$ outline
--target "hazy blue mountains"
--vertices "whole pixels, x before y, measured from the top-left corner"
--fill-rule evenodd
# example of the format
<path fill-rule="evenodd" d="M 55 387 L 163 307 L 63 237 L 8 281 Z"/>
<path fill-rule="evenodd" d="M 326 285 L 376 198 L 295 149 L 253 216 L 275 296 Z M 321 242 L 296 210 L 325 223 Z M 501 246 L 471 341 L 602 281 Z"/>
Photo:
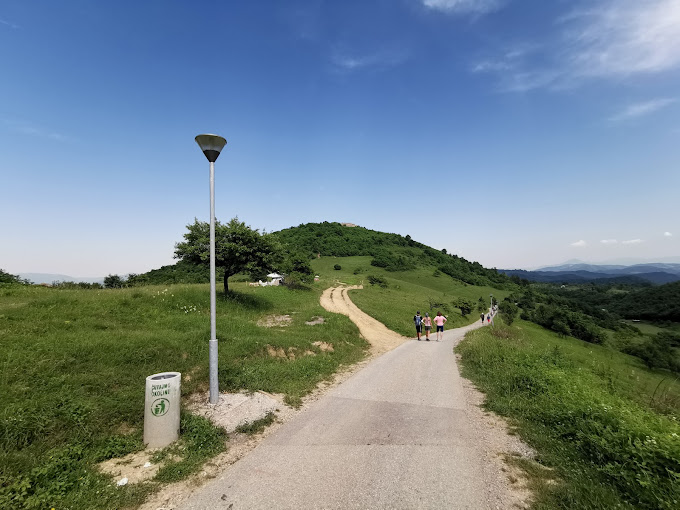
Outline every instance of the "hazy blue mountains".
<path fill-rule="evenodd" d="M 611 283 L 627 283 L 636 284 L 649 283 L 657 285 L 680 281 L 680 264 L 674 263 L 649 263 L 629 265 L 602 265 L 582 263 L 578 262 L 546 267 L 534 271 L 518 270 L 507 270 L 503 269 L 498 271 L 511 276 L 514 275 L 527 280 L 548 283 L 583 283 L 588 282 Z"/>

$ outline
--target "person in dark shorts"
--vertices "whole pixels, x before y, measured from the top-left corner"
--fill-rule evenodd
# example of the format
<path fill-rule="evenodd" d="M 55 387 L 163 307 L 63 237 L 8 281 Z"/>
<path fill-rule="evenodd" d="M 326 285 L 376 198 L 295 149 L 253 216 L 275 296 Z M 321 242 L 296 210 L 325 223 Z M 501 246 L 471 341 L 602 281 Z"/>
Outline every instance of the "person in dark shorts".
<path fill-rule="evenodd" d="M 417 340 L 420 341 L 421 339 L 422 322 L 422 318 L 419 311 L 418 310 L 416 314 L 414 317 L 414 322 L 416 330 L 417 336 Z"/>
<path fill-rule="evenodd" d="M 432 327 L 432 321 L 430 317 L 429 318 L 429 313 L 426 312 L 425 317 L 423 320 L 423 324 L 425 329 L 426 338 L 426 342 L 427 341 L 431 340 L 429 338 L 430 331 Z"/>
<path fill-rule="evenodd" d="M 484 314 L 483 312 L 480 316 L 481 318 L 481 323 L 484 324 Z"/>
<path fill-rule="evenodd" d="M 437 341 L 440 341 L 441 338 L 443 338 L 444 325 L 447 321 L 447 317 L 443 316 L 441 312 L 438 312 L 437 316 L 433 319 L 437 327 Z"/>

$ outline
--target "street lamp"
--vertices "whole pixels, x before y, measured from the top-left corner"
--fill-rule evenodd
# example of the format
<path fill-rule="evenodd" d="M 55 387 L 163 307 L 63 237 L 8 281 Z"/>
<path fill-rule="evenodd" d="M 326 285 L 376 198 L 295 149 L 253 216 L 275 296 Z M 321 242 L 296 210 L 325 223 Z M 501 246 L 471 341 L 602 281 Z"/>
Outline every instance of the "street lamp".
<path fill-rule="evenodd" d="M 494 312 L 493 299 L 493 295 L 491 294 L 490 293 L 491 307 L 490 315 L 491 319 L 491 324 L 493 328 L 494 325 Z"/>
<path fill-rule="evenodd" d="M 210 289 L 211 335 L 209 343 L 209 400 L 211 404 L 217 404 L 219 398 L 218 379 L 218 349 L 216 335 L 216 292 L 215 287 L 216 283 L 215 266 L 215 221 L 214 186 L 214 163 L 227 142 L 224 138 L 217 135 L 209 134 L 203 134 L 195 137 L 195 139 L 202 151 L 210 163 Z"/>

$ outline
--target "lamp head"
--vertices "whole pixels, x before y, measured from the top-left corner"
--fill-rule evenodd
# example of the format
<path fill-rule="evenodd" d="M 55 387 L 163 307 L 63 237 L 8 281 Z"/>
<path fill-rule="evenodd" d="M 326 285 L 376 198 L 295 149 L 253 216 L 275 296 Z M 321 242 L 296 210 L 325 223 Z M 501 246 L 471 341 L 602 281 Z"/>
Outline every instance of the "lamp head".
<path fill-rule="evenodd" d="M 202 134 L 195 137 L 196 141 L 209 162 L 214 163 L 220 154 L 221 151 L 227 142 L 223 137 L 212 134 Z"/>

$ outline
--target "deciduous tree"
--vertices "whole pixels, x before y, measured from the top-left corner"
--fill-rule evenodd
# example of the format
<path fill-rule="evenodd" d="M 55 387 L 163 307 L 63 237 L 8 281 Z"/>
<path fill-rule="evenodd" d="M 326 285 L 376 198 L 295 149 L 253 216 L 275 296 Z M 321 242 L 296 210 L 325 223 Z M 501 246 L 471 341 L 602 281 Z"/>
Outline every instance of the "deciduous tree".
<path fill-rule="evenodd" d="M 240 272 L 257 273 L 274 270 L 282 259 L 282 251 L 278 242 L 269 234 L 261 234 L 257 229 L 253 229 L 234 217 L 226 224 L 215 221 L 215 265 L 224 268 L 224 292 L 228 292 L 228 278 Z M 194 223 L 187 226 L 188 232 L 183 235 L 185 241 L 175 244 L 175 257 L 180 259 L 202 264 L 210 264 L 210 224 L 195 219 Z"/>

